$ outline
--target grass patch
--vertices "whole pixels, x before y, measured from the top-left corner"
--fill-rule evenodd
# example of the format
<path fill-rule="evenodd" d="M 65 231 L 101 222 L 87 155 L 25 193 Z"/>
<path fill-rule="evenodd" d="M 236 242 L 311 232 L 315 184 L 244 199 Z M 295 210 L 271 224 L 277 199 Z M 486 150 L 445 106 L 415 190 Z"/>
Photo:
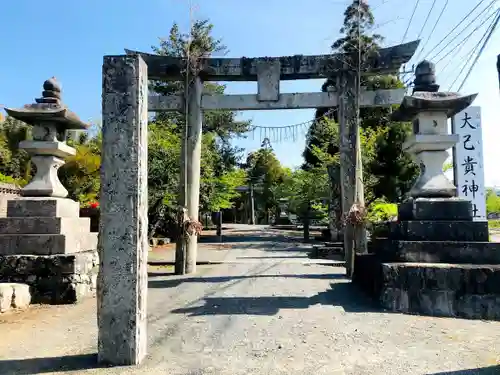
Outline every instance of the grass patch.
<path fill-rule="evenodd" d="M 490 230 L 493 229 L 499 229 L 500 231 L 500 219 L 497 219 L 493 220 L 488 220 L 488 226 Z"/>

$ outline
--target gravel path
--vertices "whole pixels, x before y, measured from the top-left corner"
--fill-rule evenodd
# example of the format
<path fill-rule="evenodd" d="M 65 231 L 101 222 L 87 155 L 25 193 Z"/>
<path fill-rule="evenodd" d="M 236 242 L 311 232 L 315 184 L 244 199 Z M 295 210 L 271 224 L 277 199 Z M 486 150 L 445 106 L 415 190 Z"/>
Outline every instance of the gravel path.
<path fill-rule="evenodd" d="M 344 277 L 344 268 L 314 263 L 306 258 L 306 250 L 291 243 L 282 243 L 275 233 L 261 229 L 259 242 L 239 242 L 228 254 L 225 264 L 203 267 L 196 276 L 180 277 L 165 275 L 156 269 L 149 282 L 149 354 L 144 364 L 136 368 L 96 368 L 95 357 L 96 347 L 95 300 L 90 300 L 76 306 L 38 307 L 26 312 L 0 318 L 0 374 L 190 374 L 236 375 L 243 374 L 295 374 L 308 375 L 365 374 L 369 375 L 412 374 L 499 374 L 500 322 L 491 322 L 423 317 L 385 313 L 373 307 Z"/>

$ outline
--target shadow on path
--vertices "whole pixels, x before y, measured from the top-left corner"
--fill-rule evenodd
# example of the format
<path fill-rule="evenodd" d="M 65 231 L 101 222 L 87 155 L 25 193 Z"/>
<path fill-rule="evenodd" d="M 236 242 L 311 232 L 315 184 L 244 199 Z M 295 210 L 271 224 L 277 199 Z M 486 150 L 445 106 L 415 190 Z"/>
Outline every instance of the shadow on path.
<path fill-rule="evenodd" d="M 310 279 L 344 279 L 346 275 L 340 274 L 278 274 L 274 275 L 260 275 L 238 276 L 222 276 L 206 277 L 174 278 L 163 280 L 148 280 L 148 288 L 173 288 L 183 283 L 224 283 L 238 280 L 264 278 L 287 278 Z M 151 277 L 173 276 L 173 273 L 149 273 L 148 276 Z"/>
<path fill-rule="evenodd" d="M 426 374 L 429 375 L 496 375 L 500 374 L 500 365 L 495 366 L 481 368 L 471 369 L 462 370 L 447 372 L 432 373 Z"/>
<path fill-rule="evenodd" d="M 331 289 L 311 297 L 306 297 L 282 296 L 276 297 L 272 296 L 260 297 L 211 297 L 203 299 L 205 303 L 203 306 L 199 306 L 175 309 L 170 312 L 180 314 L 188 314 L 192 316 L 215 315 L 275 315 L 282 309 L 305 309 L 317 304 L 335 306 L 341 306 L 347 312 L 382 312 L 382 309 L 376 307 L 372 301 L 365 296 L 354 286 L 349 282 L 331 284 Z"/>
<path fill-rule="evenodd" d="M 235 243 L 258 242 L 268 242 L 285 241 L 285 237 L 278 235 L 273 236 L 271 235 L 263 235 L 255 234 L 255 231 L 249 231 L 254 235 L 240 235 L 236 234 L 228 235 L 222 235 L 222 243 Z M 199 238 L 199 243 L 220 243 L 220 236 L 204 236 Z"/>
<path fill-rule="evenodd" d="M 109 367 L 98 363 L 97 360 L 97 354 L 85 354 L 83 355 L 76 355 L 56 357 L 6 360 L 0 360 L 0 374 L 19 375 L 53 373 L 73 371 L 102 368 L 106 368 Z"/>

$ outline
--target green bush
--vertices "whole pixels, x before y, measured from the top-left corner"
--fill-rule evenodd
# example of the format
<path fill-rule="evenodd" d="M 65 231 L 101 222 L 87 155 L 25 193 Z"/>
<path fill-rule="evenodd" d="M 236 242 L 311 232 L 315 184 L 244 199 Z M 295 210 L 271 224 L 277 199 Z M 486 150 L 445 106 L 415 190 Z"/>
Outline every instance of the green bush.
<path fill-rule="evenodd" d="M 500 220 L 488 220 L 488 225 L 490 230 L 491 229 L 496 228 L 494 229 L 500 228 Z"/>
<path fill-rule="evenodd" d="M 374 223 L 386 221 L 390 220 L 397 216 L 397 204 L 382 202 L 373 202 L 368 209 L 367 218 L 368 221 Z"/>
<path fill-rule="evenodd" d="M 25 186 L 27 183 L 24 179 L 20 179 L 20 178 L 17 179 L 10 176 L 7 176 L 1 173 L 0 174 L 0 182 L 3 183 L 13 184 L 21 187 Z"/>
<path fill-rule="evenodd" d="M 496 194 L 492 189 L 488 189 L 486 195 L 486 207 L 487 213 L 495 213 L 500 212 L 500 197 L 496 195 Z"/>

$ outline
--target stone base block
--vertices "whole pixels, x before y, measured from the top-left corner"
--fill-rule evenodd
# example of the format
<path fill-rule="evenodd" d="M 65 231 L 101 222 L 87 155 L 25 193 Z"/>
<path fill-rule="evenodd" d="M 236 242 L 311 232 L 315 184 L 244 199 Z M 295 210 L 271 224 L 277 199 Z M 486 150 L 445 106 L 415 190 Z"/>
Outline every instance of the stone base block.
<path fill-rule="evenodd" d="M 482 264 L 500 264 L 500 243 L 484 242 L 448 241 L 403 241 L 384 239 L 374 239 L 370 245 L 370 252 L 374 253 L 383 262 L 409 262 L 432 263 Z"/>
<path fill-rule="evenodd" d="M 64 198 L 30 197 L 28 198 L 21 198 L 8 201 L 7 206 L 7 216 L 10 217 L 79 217 L 79 203 L 70 199 Z"/>
<path fill-rule="evenodd" d="M 69 304 L 77 302 L 85 297 L 95 295 L 98 268 L 99 262 L 96 250 L 69 255 L 52 255 L 48 256 L 26 255 L 0 255 L 0 282 L 6 282 L 23 283 L 29 285 L 33 303 Z"/>
<path fill-rule="evenodd" d="M 437 221 L 441 220 L 450 221 L 472 221 L 472 206 L 470 201 L 457 198 L 419 198 L 415 199 L 411 199 L 399 205 L 398 206 L 398 221 L 410 221 L 414 220 L 419 221 Z"/>
<path fill-rule="evenodd" d="M 402 221 L 400 222 L 388 222 L 387 225 L 389 226 L 388 237 L 394 240 L 423 241 L 489 241 L 488 222 L 462 221 Z"/>
<path fill-rule="evenodd" d="M 339 260 L 340 256 L 343 260 L 344 250 L 343 246 L 313 246 L 312 250 L 309 254 L 309 258 L 316 259 L 322 259 Z"/>
<path fill-rule="evenodd" d="M 0 218 L 0 234 L 65 234 L 88 233 L 90 230 L 90 218 L 70 217 L 8 217 L 4 218 Z"/>
<path fill-rule="evenodd" d="M 28 307 L 31 301 L 31 297 L 30 290 L 29 286 L 25 284 L 15 283 L 0 283 L 0 313 L 5 312 L 13 308 L 19 309 L 23 309 Z"/>
<path fill-rule="evenodd" d="M 75 233 L 70 235 L 62 234 L 34 234 L 0 235 L 0 255 L 23 255 L 28 254 L 41 255 L 68 254 L 97 249 L 97 233 L 89 233 Z"/>
<path fill-rule="evenodd" d="M 434 316 L 455 317 L 474 319 L 500 320 L 500 265 L 440 264 L 400 263 L 380 263 L 374 254 L 358 254 L 356 260 L 353 281 L 374 298 L 383 308 L 395 312 L 410 313 Z"/>

